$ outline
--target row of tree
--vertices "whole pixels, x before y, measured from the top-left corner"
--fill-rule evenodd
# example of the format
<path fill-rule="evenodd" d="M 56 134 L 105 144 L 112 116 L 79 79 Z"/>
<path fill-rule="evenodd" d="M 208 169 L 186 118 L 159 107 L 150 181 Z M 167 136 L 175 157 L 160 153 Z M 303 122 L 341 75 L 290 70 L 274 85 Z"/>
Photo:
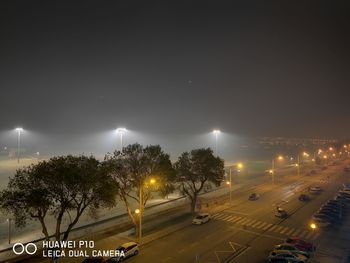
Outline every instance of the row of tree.
<path fill-rule="evenodd" d="M 115 206 L 118 200 L 123 202 L 131 221 L 138 231 L 138 219 L 133 209 L 133 204 L 143 209 L 154 192 L 164 196 L 176 190 L 189 198 L 191 206 L 191 212 L 194 213 L 198 195 L 203 191 L 206 186 L 213 184 L 219 186 L 224 176 L 224 163 L 222 159 L 214 156 L 211 149 L 196 149 L 182 154 L 175 163 L 171 162 L 168 154 L 164 153 L 159 145 L 153 145 L 145 147 L 139 144 L 133 144 L 111 154 L 107 154 L 102 162 L 91 156 L 74 156 L 70 155 L 55 157 L 16 171 L 13 177 L 10 177 L 7 188 L 0 192 L 0 207 L 4 212 L 13 216 L 17 227 L 24 227 L 28 220 L 38 220 L 42 228 L 42 232 L 48 241 L 51 234 L 58 240 L 67 240 L 70 232 L 84 213 L 88 214 L 93 217 L 97 217 L 98 208 L 105 207 L 109 208 Z M 55 221 L 54 229 L 49 229 L 47 222 L 52 220 L 53 217 Z M 69 218 L 68 224 L 63 227 L 63 218 Z"/>

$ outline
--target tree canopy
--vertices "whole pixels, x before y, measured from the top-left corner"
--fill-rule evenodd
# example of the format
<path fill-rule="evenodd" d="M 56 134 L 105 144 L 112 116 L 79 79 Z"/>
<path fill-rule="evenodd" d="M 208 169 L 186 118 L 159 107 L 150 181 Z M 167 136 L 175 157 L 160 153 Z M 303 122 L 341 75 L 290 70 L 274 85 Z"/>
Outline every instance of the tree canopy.
<path fill-rule="evenodd" d="M 102 171 L 99 161 L 92 157 L 67 155 L 67 156 L 55 157 L 16 171 L 15 175 L 11 177 L 7 188 L 0 192 L 0 208 L 13 215 L 17 226 L 25 226 L 28 219 L 37 219 L 41 224 L 43 233 L 48 240 L 50 235 L 47 225 L 47 221 L 53 217 L 55 220 L 55 229 L 53 232 L 56 240 L 67 240 L 69 233 L 79 220 L 82 214 L 88 209 L 93 216 L 99 206 L 111 206 L 115 205 L 116 186 L 113 179 Z M 64 216 L 70 219 L 65 230 L 61 230 Z M 63 232 L 63 236 L 61 236 L 61 231 Z"/>
<path fill-rule="evenodd" d="M 197 200 L 198 196 L 203 190 L 204 186 L 211 183 L 217 186 L 221 183 L 224 177 L 224 161 L 218 157 L 215 157 L 211 149 L 207 148 L 208 149 L 196 149 L 189 152 L 185 152 L 179 157 L 177 162 L 174 164 L 176 172 L 176 181 L 178 185 L 179 190 L 185 195 L 190 198 L 191 202 L 191 212 L 194 213 Z"/>

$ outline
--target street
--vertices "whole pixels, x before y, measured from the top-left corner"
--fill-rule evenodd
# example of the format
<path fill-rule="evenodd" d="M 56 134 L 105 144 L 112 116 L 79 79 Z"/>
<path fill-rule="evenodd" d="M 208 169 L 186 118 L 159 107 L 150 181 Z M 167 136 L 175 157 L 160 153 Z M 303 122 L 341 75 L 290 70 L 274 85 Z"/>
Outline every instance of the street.
<path fill-rule="evenodd" d="M 126 261 L 128 262 L 224 262 L 230 258 L 234 262 L 266 262 L 267 255 L 274 245 L 281 243 L 289 236 L 296 236 L 316 243 L 322 234 L 322 230 L 311 230 L 309 226 L 311 216 L 327 199 L 332 198 L 341 183 L 347 181 L 342 175 L 341 167 L 333 167 L 309 178 L 304 176 L 298 184 L 291 182 L 275 186 L 264 184 L 256 187 L 255 192 L 260 193 L 261 197 L 255 201 L 248 201 L 248 194 L 235 198 L 230 208 L 212 215 L 212 220 L 208 223 L 200 226 L 190 225 L 182 230 L 154 241 L 142 247 L 139 255 Z M 324 189 L 323 193 L 312 196 L 312 200 L 307 203 L 302 202 L 297 199 L 298 195 L 304 192 L 307 186 L 318 185 Z M 291 215 L 286 219 L 280 219 L 274 216 L 276 203 L 282 206 Z M 332 184 L 326 179 L 329 174 Z"/>

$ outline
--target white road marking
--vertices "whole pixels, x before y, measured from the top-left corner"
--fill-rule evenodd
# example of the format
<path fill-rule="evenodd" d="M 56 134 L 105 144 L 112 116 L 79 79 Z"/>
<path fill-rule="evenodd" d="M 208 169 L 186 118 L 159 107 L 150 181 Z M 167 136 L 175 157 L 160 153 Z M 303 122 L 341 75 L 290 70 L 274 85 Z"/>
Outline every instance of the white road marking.
<path fill-rule="evenodd" d="M 279 232 L 282 234 L 283 234 L 289 230 L 289 228 L 288 227 L 284 227 L 284 229 Z"/>

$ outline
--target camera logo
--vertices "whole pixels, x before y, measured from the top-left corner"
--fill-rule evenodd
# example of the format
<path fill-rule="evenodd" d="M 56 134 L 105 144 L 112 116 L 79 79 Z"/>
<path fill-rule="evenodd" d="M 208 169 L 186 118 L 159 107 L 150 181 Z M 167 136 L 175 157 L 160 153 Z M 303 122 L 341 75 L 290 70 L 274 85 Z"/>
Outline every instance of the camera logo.
<path fill-rule="evenodd" d="M 33 243 L 28 243 L 25 245 L 22 243 L 15 243 L 12 248 L 14 253 L 17 255 L 21 255 L 25 252 L 27 254 L 31 255 L 35 254 L 37 250 L 37 246 Z"/>

